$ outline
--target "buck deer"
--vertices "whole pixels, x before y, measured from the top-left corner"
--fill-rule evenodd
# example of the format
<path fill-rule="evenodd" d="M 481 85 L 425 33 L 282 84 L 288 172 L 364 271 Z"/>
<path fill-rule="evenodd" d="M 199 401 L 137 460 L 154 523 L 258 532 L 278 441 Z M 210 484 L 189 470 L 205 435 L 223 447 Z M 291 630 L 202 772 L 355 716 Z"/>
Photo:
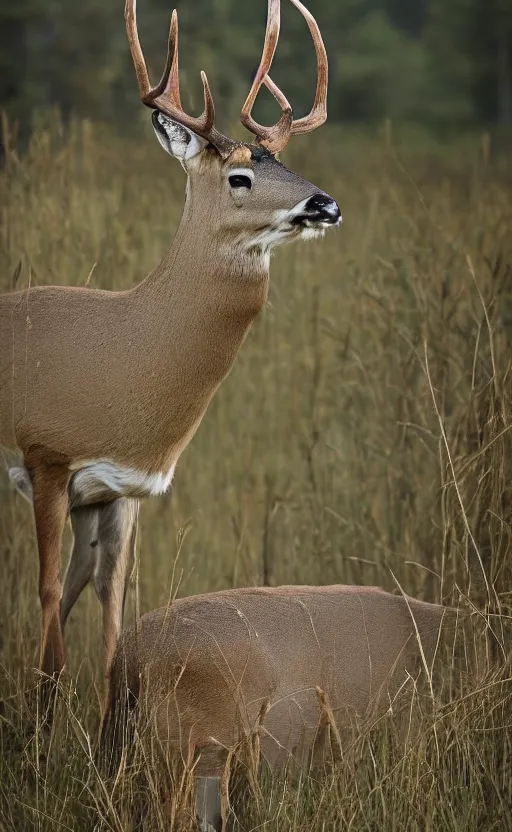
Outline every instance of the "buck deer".
<path fill-rule="evenodd" d="M 255 738 L 262 755 L 273 769 L 280 769 L 290 761 L 302 767 L 311 764 L 319 766 L 329 752 L 332 738 L 343 745 L 343 732 L 383 712 L 406 681 L 422 665 L 430 673 L 444 615 L 458 611 L 370 587 L 336 585 L 321 587 L 300 586 L 236 589 L 175 600 L 170 607 L 145 614 L 136 625 L 122 633 L 112 663 L 107 704 L 102 730 L 102 747 L 108 759 L 135 716 L 156 733 L 157 746 L 193 765 L 196 790 L 196 807 L 204 828 L 222 829 L 219 784 L 228 758 L 244 740 Z M 128 720 L 130 708 L 136 711 Z"/>
<path fill-rule="evenodd" d="M 321 234 L 341 221 L 338 203 L 324 192 L 284 167 L 275 157 L 292 135 L 311 131 L 326 120 L 327 56 L 316 21 L 298 0 L 290 0 L 306 18 L 317 56 L 317 87 L 312 111 L 305 117 L 294 121 L 288 101 L 269 76 L 280 28 L 280 0 L 268 0 L 267 28 L 261 61 L 241 114 L 242 123 L 257 137 L 255 145 L 231 140 L 214 127 L 214 106 L 206 75 L 202 73 L 205 107 L 201 117 L 188 116 L 182 109 L 179 90 L 177 14 L 172 14 L 167 62 L 161 81 L 151 87 L 137 32 L 134 0 L 126 0 L 125 16 L 128 39 L 143 103 L 153 109 L 152 121 L 158 139 L 166 151 L 181 162 L 188 176 L 184 213 L 171 249 L 152 273 L 131 291 L 114 292 L 72 287 L 36 287 L 0 296 L 0 444 L 22 452 L 32 485 L 40 570 L 39 591 L 42 613 L 40 668 L 48 675 L 57 674 L 66 663 L 60 611 L 60 553 L 63 529 L 70 502 L 68 489 L 71 476 L 75 507 L 126 497 L 137 499 L 167 491 L 179 456 L 193 436 L 214 393 L 231 368 L 251 324 L 267 300 L 270 250 L 279 243 Z M 259 125 L 250 114 L 261 85 L 266 85 L 281 106 L 282 116 L 272 128 Z"/>

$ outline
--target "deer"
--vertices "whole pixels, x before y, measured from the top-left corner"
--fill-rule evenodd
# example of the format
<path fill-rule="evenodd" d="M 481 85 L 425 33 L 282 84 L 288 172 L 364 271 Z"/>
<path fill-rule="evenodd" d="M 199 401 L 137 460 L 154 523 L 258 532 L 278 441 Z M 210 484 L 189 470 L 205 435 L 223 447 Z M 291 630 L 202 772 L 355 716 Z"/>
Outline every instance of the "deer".
<path fill-rule="evenodd" d="M 338 758 L 346 752 L 353 728 L 363 728 L 392 707 L 399 692 L 423 668 L 432 680 L 432 667 L 445 617 L 458 621 L 458 609 L 420 601 L 404 594 L 395 595 L 374 586 L 331 585 L 240 588 L 176 599 L 169 606 L 147 613 L 121 634 L 112 662 L 106 708 L 100 734 L 101 756 L 112 774 L 124 740 L 135 727 L 168 757 L 180 760 L 194 773 L 195 809 L 203 829 L 222 830 L 221 781 L 226 783 L 226 768 L 233 756 L 241 755 L 242 744 L 249 741 L 274 772 L 290 765 L 305 771 L 321 771 L 335 750 Z"/>
<path fill-rule="evenodd" d="M 50 679 L 58 676 L 66 664 L 62 623 L 60 564 L 63 529 L 70 509 L 107 503 L 123 498 L 138 500 L 169 491 L 178 459 L 194 435 L 218 387 L 230 371 L 250 327 L 267 302 L 271 250 L 283 242 L 320 237 L 342 221 L 337 200 L 285 167 L 277 157 L 293 135 L 308 133 L 325 122 L 328 70 L 326 50 L 316 21 L 299 0 L 290 0 L 304 17 L 312 37 L 317 63 L 317 87 L 311 112 L 294 120 L 291 105 L 269 74 L 280 31 L 280 0 L 268 0 L 267 23 L 261 60 L 241 112 L 241 123 L 256 137 L 254 144 L 233 140 L 216 129 L 214 104 L 206 74 L 201 72 L 205 105 L 201 116 L 190 116 L 182 107 L 179 88 L 177 13 L 172 13 L 166 64 L 161 80 L 152 87 L 137 32 L 135 0 L 125 0 L 126 31 L 142 103 L 152 110 L 152 126 L 163 149 L 182 164 L 188 180 L 183 215 L 171 246 L 159 264 L 132 290 L 116 291 L 70 286 L 34 286 L 0 295 L 0 445 L 21 455 L 31 482 L 39 563 L 39 595 L 41 610 L 40 671 Z M 281 108 L 281 117 L 272 127 L 261 125 L 252 118 L 252 109 L 262 85 L 270 91 Z"/>

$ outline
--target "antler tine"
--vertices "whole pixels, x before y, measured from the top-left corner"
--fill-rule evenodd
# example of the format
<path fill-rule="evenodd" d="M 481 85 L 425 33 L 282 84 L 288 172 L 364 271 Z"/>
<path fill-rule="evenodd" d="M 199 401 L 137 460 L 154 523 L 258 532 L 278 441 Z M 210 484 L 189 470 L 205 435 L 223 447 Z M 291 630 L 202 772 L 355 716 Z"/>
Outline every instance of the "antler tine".
<path fill-rule="evenodd" d="M 141 98 L 144 100 L 145 96 L 151 91 L 151 87 L 147 70 L 138 35 L 136 20 L 136 0 L 126 0 L 125 5 L 125 21 L 128 41 L 134 65 Z"/>
<path fill-rule="evenodd" d="M 217 146 L 219 150 L 227 147 L 228 139 L 220 134 L 214 127 L 214 104 L 206 74 L 201 72 L 204 95 L 204 109 L 202 115 L 196 118 L 185 113 L 182 108 L 179 89 L 178 50 L 178 22 L 176 10 L 172 13 L 169 35 L 167 58 L 164 72 L 160 81 L 154 88 L 151 87 L 147 70 L 138 36 L 136 20 L 136 0 L 125 0 L 125 18 L 128 39 L 137 77 L 142 103 L 166 114 L 175 121 L 182 124 Z"/>
<path fill-rule="evenodd" d="M 313 40 L 317 61 L 317 83 L 315 97 L 312 109 L 308 115 L 292 122 L 291 131 L 292 135 L 307 133 L 318 127 L 326 121 L 327 117 L 328 60 L 324 43 L 317 23 L 314 17 L 299 0 L 291 0 L 294 6 L 299 9 L 306 21 Z"/>
<path fill-rule="evenodd" d="M 154 91 L 156 96 L 158 96 L 164 93 L 172 100 L 173 104 L 177 109 L 182 110 L 179 83 L 179 62 L 178 27 L 178 20 L 176 8 L 172 13 L 169 31 L 167 55 L 165 68 L 160 81 Z"/>
<path fill-rule="evenodd" d="M 289 138 L 292 120 L 292 112 L 291 107 L 285 96 L 271 80 L 268 75 L 278 42 L 280 27 L 280 0 L 268 0 L 267 23 L 262 56 L 249 93 L 241 111 L 241 123 L 256 136 L 259 144 L 267 148 L 270 152 L 275 153 L 284 146 Z M 282 111 L 282 115 L 278 123 L 272 127 L 266 127 L 261 125 L 252 118 L 251 111 L 260 89 L 264 83 L 280 104 Z"/>

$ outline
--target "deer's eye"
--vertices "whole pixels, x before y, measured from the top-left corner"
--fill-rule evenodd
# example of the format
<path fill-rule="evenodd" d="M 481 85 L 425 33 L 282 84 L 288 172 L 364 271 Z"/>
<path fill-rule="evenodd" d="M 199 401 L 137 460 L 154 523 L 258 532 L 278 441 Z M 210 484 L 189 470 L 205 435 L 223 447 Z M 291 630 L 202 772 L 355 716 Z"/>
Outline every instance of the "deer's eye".
<path fill-rule="evenodd" d="M 250 190 L 252 187 L 252 179 L 248 175 L 244 174 L 237 173 L 229 176 L 228 180 L 231 188 L 236 189 L 244 188 Z"/>

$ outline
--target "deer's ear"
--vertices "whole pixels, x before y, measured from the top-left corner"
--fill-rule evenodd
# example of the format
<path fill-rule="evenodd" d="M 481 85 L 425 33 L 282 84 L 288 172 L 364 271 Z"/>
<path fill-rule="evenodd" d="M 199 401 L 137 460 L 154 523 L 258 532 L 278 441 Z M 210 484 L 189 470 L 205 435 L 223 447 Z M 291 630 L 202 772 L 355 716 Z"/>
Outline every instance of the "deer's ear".
<path fill-rule="evenodd" d="M 152 121 L 154 130 L 159 141 L 163 148 L 172 156 L 182 161 L 187 161 L 202 151 L 208 143 L 207 141 L 186 127 L 175 121 L 159 111 L 154 111 L 152 115 Z"/>
<path fill-rule="evenodd" d="M 13 467 L 8 470 L 9 478 L 14 485 L 17 491 L 31 503 L 33 503 L 33 489 L 29 473 L 27 469 L 23 467 Z"/>

